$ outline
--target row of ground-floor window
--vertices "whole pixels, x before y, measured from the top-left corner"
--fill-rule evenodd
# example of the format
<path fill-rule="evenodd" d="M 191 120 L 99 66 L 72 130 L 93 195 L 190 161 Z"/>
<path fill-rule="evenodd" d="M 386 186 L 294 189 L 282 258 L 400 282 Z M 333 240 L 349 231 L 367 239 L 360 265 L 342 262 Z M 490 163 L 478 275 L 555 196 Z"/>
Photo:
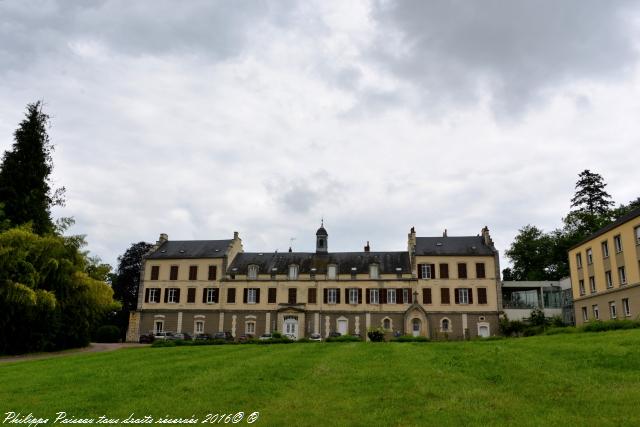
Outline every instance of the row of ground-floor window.
<path fill-rule="evenodd" d="M 584 298 L 580 298 L 574 301 L 576 313 L 576 323 L 579 325 L 588 322 L 602 320 L 632 319 L 637 318 L 640 311 L 640 283 L 621 289 L 617 289 L 613 292 L 605 292 Z"/>
<path fill-rule="evenodd" d="M 274 311 L 180 311 L 145 310 L 137 313 L 130 323 L 128 340 L 136 341 L 140 334 L 167 331 L 194 334 L 224 332 L 228 331 L 235 337 L 246 335 L 258 336 L 276 331 L 283 333 L 294 339 L 299 339 L 317 333 L 326 338 L 332 333 L 337 332 L 343 335 L 359 335 L 364 337 L 370 328 L 383 328 L 389 338 L 395 335 L 406 335 L 423 336 L 435 339 L 460 339 L 495 335 L 498 331 L 498 316 L 496 312 L 484 313 L 466 313 L 444 312 L 432 313 L 416 310 L 403 313 L 391 312 L 360 313 L 344 312 Z"/>

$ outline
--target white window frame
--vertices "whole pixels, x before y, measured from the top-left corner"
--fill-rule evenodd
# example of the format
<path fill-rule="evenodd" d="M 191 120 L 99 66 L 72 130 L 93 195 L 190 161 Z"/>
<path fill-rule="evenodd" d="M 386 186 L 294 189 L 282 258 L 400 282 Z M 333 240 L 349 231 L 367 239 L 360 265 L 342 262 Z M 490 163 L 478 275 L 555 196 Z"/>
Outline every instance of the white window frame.
<path fill-rule="evenodd" d="M 160 300 L 160 289 L 158 288 L 150 288 L 149 291 L 149 303 L 158 303 Z"/>
<path fill-rule="evenodd" d="M 379 289 L 370 289 L 370 304 L 378 304 L 380 303 L 379 294 Z"/>
<path fill-rule="evenodd" d="M 609 302 L 609 306 L 610 318 L 612 319 L 616 319 L 617 317 L 617 312 L 616 303 L 614 302 Z"/>
<path fill-rule="evenodd" d="M 299 271 L 298 265 L 297 265 L 294 264 L 289 266 L 288 276 L 289 280 L 297 280 Z"/>
<path fill-rule="evenodd" d="M 370 264 L 369 269 L 369 274 L 371 279 L 379 279 L 380 277 L 379 272 L 379 268 L 378 264 Z"/>
<path fill-rule="evenodd" d="M 590 293 L 596 293 L 596 289 L 595 276 L 591 276 L 589 277 Z"/>
<path fill-rule="evenodd" d="M 582 260 L 581 253 L 577 253 L 576 256 L 576 264 L 578 269 L 582 268 Z"/>
<path fill-rule="evenodd" d="M 443 332 L 451 332 L 452 330 L 452 323 L 450 319 L 445 317 L 440 320 L 440 331 Z M 446 321 L 447 323 L 447 327 L 445 330 L 444 326 L 444 322 Z"/>
<path fill-rule="evenodd" d="M 337 276 L 337 266 L 335 265 L 328 265 L 327 272 L 327 279 L 331 280 L 335 280 Z"/>
<path fill-rule="evenodd" d="M 626 266 L 622 266 L 618 268 L 618 274 L 620 282 L 620 285 L 625 285 L 627 282 L 625 267 Z"/>
<path fill-rule="evenodd" d="M 581 309 L 582 313 L 583 321 L 586 322 L 589 320 L 588 315 L 588 311 L 587 307 L 582 307 Z"/>
<path fill-rule="evenodd" d="M 467 288 L 459 288 L 458 290 L 459 304 L 469 304 L 469 289 Z"/>
<path fill-rule="evenodd" d="M 249 280 L 256 280 L 258 276 L 258 266 L 256 265 L 249 265 L 248 267 L 248 271 L 247 276 Z"/>
<path fill-rule="evenodd" d="M 593 264 L 593 252 L 591 248 L 588 248 L 586 252 L 587 260 L 587 264 L 589 265 Z"/>
<path fill-rule="evenodd" d="M 629 299 L 627 298 L 623 298 L 622 301 L 624 316 L 627 317 L 631 316 L 631 312 L 630 308 Z"/>
<path fill-rule="evenodd" d="M 245 334 L 248 334 L 255 335 L 256 327 L 256 322 L 253 320 L 249 321 L 246 321 L 245 324 Z"/>
<path fill-rule="evenodd" d="M 405 304 L 409 304 L 409 297 L 410 299 L 409 289 L 405 288 L 403 290 L 402 288 L 403 294 L 403 303 Z"/>
<path fill-rule="evenodd" d="M 396 304 L 397 302 L 397 290 L 395 289 L 387 289 L 387 304 Z"/>
<path fill-rule="evenodd" d="M 585 284 L 584 286 L 584 281 L 583 279 L 579 279 L 579 291 L 580 295 L 585 295 L 586 293 Z"/>
<path fill-rule="evenodd" d="M 429 279 L 433 278 L 433 273 L 431 270 L 431 264 L 423 264 L 421 265 L 422 271 L 422 278 L 425 279 Z"/>
<path fill-rule="evenodd" d="M 603 254 L 603 258 L 608 258 L 609 256 L 608 241 L 604 240 L 606 241 L 601 242 L 601 245 Z"/>
<path fill-rule="evenodd" d="M 160 332 L 164 332 L 164 320 L 154 320 L 154 332 L 156 333 Z M 158 329 L 158 324 L 160 324 L 160 329 Z"/>
<path fill-rule="evenodd" d="M 617 253 L 619 253 L 623 251 L 623 247 L 622 242 L 621 235 L 618 235 L 614 236 L 614 244 L 616 252 Z"/>
<path fill-rule="evenodd" d="M 337 304 L 337 295 L 338 289 L 334 288 L 328 288 L 327 293 L 327 303 L 330 304 Z"/>
<path fill-rule="evenodd" d="M 358 288 L 350 288 L 349 291 L 349 304 L 358 304 Z"/>
<path fill-rule="evenodd" d="M 250 304 L 256 304 L 257 302 L 257 289 L 255 288 L 247 288 L 247 303 Z"/>
<path fill-rule="evenodd" d="M 393 323 L 391 318 L 387 317 L 386 317 L 382 319 L 382 328 L 386 330 L 392 330 L 393 328 Z M 385 326 L 385 322 L 389 322 L 389 326 L 387 327 Z"/>
<path fill-rule="evenodd" d="M 640 245 L 640 226 L 638 226 L 634 228 L 636 241 L 636 245 Z"/>
<path fill-rule="evenodd" d="M 196 320 L 194 326 L 194 330 L 195 334 L 205 333 L 204 332 L 204 321 L 202 320 Z"/>
<path fill-rule="evenodd" d="M 605 272 L 606 285 L 608 289 L 613 287 L 613 282 L 612 275 L 610 270 L 609 270 Z"/>
<path fill-rule="evenodd" d="M 214 300 L 215 288 L 207 288 L 206 293 L 207 291 L 206 298 L 206 303 L 214 303 Z"/>
<path fill-rule="evenodd" d="M 167 291 L 167 302 L 170 303 L 174 304 L 177 303 L 176 298 L 176 288 L 168 288 Z"/>
<path fill-rule="evenodd" d="M 595 320 L 599 320 L 599 308 L 598 304 L 594 304 L 593 306 L 592 304 L 592 310 L 594 317 Z"/>

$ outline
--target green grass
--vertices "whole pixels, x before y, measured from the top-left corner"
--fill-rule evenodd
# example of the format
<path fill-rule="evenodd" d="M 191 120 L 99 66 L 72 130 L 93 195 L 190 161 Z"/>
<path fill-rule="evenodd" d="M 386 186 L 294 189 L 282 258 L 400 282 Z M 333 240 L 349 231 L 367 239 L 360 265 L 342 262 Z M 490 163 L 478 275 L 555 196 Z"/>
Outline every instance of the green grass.
<path fill-rule="evenodd" d="M 569 334 L 489 341 L 412 343 L 320 343 L 262 346 L 251 345 L 124 349 L 113 352 L 88 354 L 0 365 L 0 415 L 12 411 L 52 418 L 58 410 L 77 417 L 125 417 L 134 412 L 139 415 L 204 418 L 207 413 L 261 412 L 257 425 L 360 425 L 364 426 L 391 425 L 399 426 L 420 425 L 568 425 L 601 426 L 640 425 L 640 329 L 588 334 Z"/>

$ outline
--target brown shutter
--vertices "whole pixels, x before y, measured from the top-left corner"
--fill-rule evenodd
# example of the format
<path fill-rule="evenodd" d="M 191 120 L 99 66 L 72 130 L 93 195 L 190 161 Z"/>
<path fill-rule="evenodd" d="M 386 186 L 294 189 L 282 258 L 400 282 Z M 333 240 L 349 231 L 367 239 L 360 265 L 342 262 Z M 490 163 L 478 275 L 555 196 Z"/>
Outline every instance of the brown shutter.
<path fill-rule="evenodd" d="M 449 277 L 449 273 L 448 264 L 444 263 L 445 264 L 440 264 L 440 276 L 438 276 L 442 279 L 448 279 Z"/>
<path fill-rule="evenodd" d="M 399 304 L 404 304 L 404 289 L 401 288 L 396 290 L 396 303 Z"/>
<path fill-rule="evenodd" d="M 159 278 L 159 266 L 152 266 L 151 273 L 151 280 L 158 280 Z"/>
<path fill-rule="evenodd" d="M 418 279 L 421 279 L 422 277 L 422 264 L 418 264 L 417 267 L 417 275 Z"/>
<path fill-rule="evenodd" d="M 340 302 L 340 298 L 341 292 L 340 294 L 339 289 L 336 289 L 336 303 L 339 304 L 340 304 L 341 300 Z"/>
<path fill-rule="evenodd" d="M 345 303 L 350 303 L 349 296 L 349 288 L 345 288 Z"/>
<path fill-rule="evenodd" d="M 145 303 L 148 303 L 149 302 L 149 298 L 150 290 L 148 287 L 146 290 L 145 288 Z"/>
<path fill-rule="evenodd" d="M 430 288 L 423 288 L 423 304 L 430 304 L 432 303 L 431 290 Z"/>
<path fill-rule="evenodd" d="M 208 276 L 208 280 L 212 280 L 210 281 L 216 280 L 217 272 L 217 266 L 211 265 L 210 267 L 209 265 Z"/>
<path fill-rule="evenodd" d="M 487 304 L 487 289 L 485 288 L 478 288 L 478 304 Z"/>
<path fill-rule="evenodd" d="M 196 289 L 194 288 L 188 288 L 187 301 L 187 303 L 195 303 L 196 293 Z"/>
<path fill-rule="evenodd" d="M 256 290 L 256 303 L 259 303 L 260 301 L 260 290 L 258 287 Z"/>
<path fill-rule="evenodd" d="M 371 290 L 372 289 L 368 288 L 366 290 L 366 304 L 370 304 L 370 298 Z"/>
<path fill-rule="evenodd" d="M 189 280 L 197 280 L 197 266 L 190 266 L 189 269 Z"/>
<path fill-rule="evenodd" d="M 430 264 L 431 268 L 431 278 L 434 279 L 436 278 L 436 264 Z"/>
<path fill-rule="evenodd" d="M 454 296 L 455 304 L 459 304 L 459 290 L 458 288 L 454 288 Z"/>
<path fill-rule="evenodd" d="M 458 278 L 467 278 L 467 273 L 466 264 L 464 263 L 459 263 L 458 266 Z"/>
<path fill-rule="evenodd" d="M 308 291 L 308 303 L 311 304 L 316 304 L 317 302 L 317 289 L 315 288 L 309 288 Z"/>
<path fill-rule="evenodd" d="M 207 288 L 205 288 L 203 289 L 202 298 L 202 302 L 205 303 L 207 302 Z"/>
<path fill-rule="evenodd" d="M 295 288 L 289 288 L 288 291 L 288 304 L 296 304 L 297 302 L 297 289 Z"/>
<path fill-rule="evenodd" d="M 177 280 L 178 278 L 178 266 L 171 266 L 170 271 L 170 280 Z"/>
<path fill-rule="evenodd" d="M 165 288 L 164 291 L 164 303 L 167 303 L 168 301 L 168 288 Z"/>
<path fill-rule="evenodd" d="M 449 288 L 441 288 L 441 303 L 444 304 L 450 304 L 450 299 Z"/>
<path fill-rule="evenodd" d="M 468 288 L 468 298 L 469 304 L 473 304 L 473 290 L 472 288 Z"/>
<path fill-rule="evenodd" d="M 479 278 L 485 278 L 485 264 L 483 263 L 476 263 L 476 277 Z"/>
<path fill-rule="evenodd" d="M 219 301 L 219 289 L 215 288 L 213 288 L 213 301 L 214 303 L 218 303 Z"/>
<path fill-rule="evenodd" d="M 175 297 L 175 302 L 178 303 L 180 302 L 180 291 L 182 291 L 178 288 L 177 290 L 176 288 Z"/>
<path fill-rule="evenodd" d="M 248 298 L 248 290 L 249 289 L 245 288 L 243 290 L 243 303 L 245 303 L 246 305 Z"/>
<path fill-rule="evenodd" d="M 386 289 L 380 289 L 379 292 L 379 302 L 382 304 L 386 304 L 387 302 L 387 296 Z"/>
<path fill-rule="evenodd" d="M 412 290 L 411 288 L 407 288 L 408 292 L 408 299 L 407 303 L 411 304 L 411 303 L 415 302 L 413 300 L 413 295 Z"/>
<path fill-rule="evenodd" d="M 268 288 L 268 303 L 276 303 L 277 297 L 277 288 Z"/>
<path fill-rule="evenodd" d="M 323 290 L 323 301 L 326 305 L 328 302 L 328 289 L 326 288 L 324 289 Z"/>
<path fill-rule="evenodd" d="M 358 304 L 362 304 L 362 289 L 360 288 L 358 288 Z"/>
<path fill-rule="evenodd" d="M 229 303 L 235 303 L 236 295 L 236 289 L 234 288 L 228 288 L 227 301 Z"/>

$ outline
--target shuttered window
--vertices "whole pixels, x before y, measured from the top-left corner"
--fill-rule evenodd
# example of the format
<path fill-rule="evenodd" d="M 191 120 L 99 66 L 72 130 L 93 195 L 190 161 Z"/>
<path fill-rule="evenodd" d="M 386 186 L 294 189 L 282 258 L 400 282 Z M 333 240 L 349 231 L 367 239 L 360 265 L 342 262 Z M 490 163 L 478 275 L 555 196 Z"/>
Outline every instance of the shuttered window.
<path fill-rule="evenodd" d="M 145 302 L 148 303 L 156 303 L 160 302 L 160 295 L 161 289 L 159 288 L 147 288 L 145 291 Z"/>
<path fill-rule="evenodd" d="M 476 263 L 476 277 L 479 278 L 485 278 L 485 264 L 483 263 Z"/>
<path fill-rule="evenodd" d="M 386 303 L 391 304 L 395 304 L 397 303 L 396 298 L 396 293 L 397 295 L 396 289 L 387 289 L 385 293 L 386 293 Z"/>
<path fill-rule="evenodd" d="M 466 263 L 458 263 L 458 278 L 467 278 L 467 268 Z"/>
<path fill-rule="evenodd" d="M 441 263 L 439 267 L 440 267 L 440 276 L 438 276 L 442 279 L 448 279 L 449 277 L 449 265 L 445 263 Z"/>
<path fill-rule="evenodd" d="M 308 291 L 308 303 L 311 304 L 316 304 L 317 302 L 317 289 L 315 288 L 309 288 Z"/>
<path fill-rule="evenodd" d="M 441 288 L 441 303 L 444 304 L 450 304 L 450 297 L 449 288 Z"/>
<path fill-rule="evenodd" d="M 167 303 L 179 303 L 180 301 L 180 289 L 176 288 L 167 288 L 165 291 L 165 298 L 164 302 Z"/>
<path fill-rule="evenodd" d="M 195 265 L 189 267 L 189 280 L 197 280 L 197 277 L 198 267 Z"/>
<path fill-rule="evenodd" d="M 477 289 L 478 295 L 478 304 L 487 304 L 487 289 L 485 288 L 479 288 Z"/>
<path fill-rule="evenodd" d="M 213 265 L 210 265 L 208 268 L 208 280 L 212 280 L 210 281 L 216 280 L 217 272 L 217 266 Z"/>
<path fill-rule="evenodd" d="M 268 303 L 273 304 L 275 304 L 277 300 L 277 288 L 268 288 Z"/>
<path fill-rule="evenodd" d="M 195 303 L 196 293 L 196 288 L 188 288 L 187 301 L 187 303 Z"/>
<path fill-rule="evenodd" d="M 203 303 L 218 303 L 218 294 L 219 290 L 216 288 L 206 288 L 204 289 L 203 290 Z"/>
<path fill-rule="evenodd" d="M 432 303 L 432 299 L 431 290 L 430 288 L 423 288 L 423 304 L 430 304 Z"/>
<path fill-rule="evenodd" d="M 171 266 L 170 269 L 170 280 L 177 280 L 178 278 L 178 266 Z"/>
<path fill-rule="evenodd" d="M 151 280 L 158 280 L 159 278 L 159 271 L 160 267 L 158 266 L 152 266 L 151 269 Z"/>
<path fill-rule="evenodd" d="M 234 288 L 228 288 L 227 293 L 227 303 L 235 303 L 236 301 L 236 289 Z"/>
<path fill-rule="evenodd" d="M 288 291 L 288 303 L 291 304 L 296 304 L 297 302 L 297 288 L 289 288 Z"/>

